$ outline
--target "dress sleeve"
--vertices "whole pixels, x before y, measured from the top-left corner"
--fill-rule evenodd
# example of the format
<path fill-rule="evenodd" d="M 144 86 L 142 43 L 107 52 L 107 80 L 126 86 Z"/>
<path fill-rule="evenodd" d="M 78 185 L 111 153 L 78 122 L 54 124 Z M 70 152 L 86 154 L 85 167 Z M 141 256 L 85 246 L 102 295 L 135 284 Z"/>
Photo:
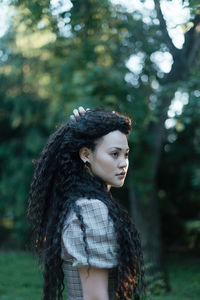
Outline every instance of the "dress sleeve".
<path fill-rule="evenodd" d="M 79 199 L 76 203 L 80 208 L 80 212 L 82 216 L 86 231 L 86 238 L 88 246 L 89 262 L 90 265 L 95 267 L 102 268 L 112 268 L 117 265 L 117 261 L 116 257 L 117 251 L 116 236 L 114 228 L 113 223 L 108 214 L 108 209 L 106 205 L 99 200 L 95 199 Z M 83 266 L 88 265 L 87 257 L 85 248 L 85 244 L 83 238 L 83 233 L 81 229 L 81 225 L 79 220 L 77 217 L 75 212 L 72 212 L 64 226 L 62 234 L 62 242 L 65 250 L 72 258 L 73 262 L 72 266 Z M 65 260 L 65 257 L 62 258 Z"/>

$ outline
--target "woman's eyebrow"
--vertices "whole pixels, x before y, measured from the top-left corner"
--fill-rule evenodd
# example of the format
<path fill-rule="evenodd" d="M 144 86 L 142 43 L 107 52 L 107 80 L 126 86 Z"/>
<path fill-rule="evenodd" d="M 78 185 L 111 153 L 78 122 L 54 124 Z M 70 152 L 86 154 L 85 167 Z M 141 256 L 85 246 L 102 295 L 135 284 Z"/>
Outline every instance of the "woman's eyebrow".
<path fill-rule="evenodd" d="M 115 147 L 111 147 L 108 149 L 116 149 L 120 151 L 124 149 L 117 147 L 113 146 Z M 129 147 L 125 149 L 124 150 L 129 151 L 131 149 Z"/>

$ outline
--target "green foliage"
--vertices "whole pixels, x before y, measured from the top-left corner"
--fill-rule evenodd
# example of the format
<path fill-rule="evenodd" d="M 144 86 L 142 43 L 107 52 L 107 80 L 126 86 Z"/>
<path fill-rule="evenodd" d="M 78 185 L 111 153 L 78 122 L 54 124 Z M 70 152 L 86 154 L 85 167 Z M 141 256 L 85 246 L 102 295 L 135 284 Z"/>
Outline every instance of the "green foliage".
<path fill-rule="evenodd" d="M 188 299 L 194 300 L 198 300 L 200 291 L 198 282 L 200 274 L 199 269 L 199 259 L 195 260 L 191 254 L 177 254 L 171 257 L 167 262 L 166 266 L 167 266 L 169 273 L 169 279 L 171 283 L 171 290 L 168 294 L 160 296 L 153 296 L 149 299 L 156 300 L 177 300 L 181 299 L 190 300 Z"/>
<path fill-rule="evenodd" d="M 38 154 L 41 150 L 41 146 L 45 141 L 49 133 L 49 129 L 46 123 L 47 118 L 46 107 L 46 99 L 39 99 L 35 89 L 29 80 L 26 76 L 27 69 L 32 62 L 24 57 L 15 49 L 12 54 L 9 54 L 7 49 L 13 47 L 14 37 L 11 33 L 6 38 L 2 39 L 4 55 L 8 55 L 7 61 L 1 61 L 0 70 L 0 82 L 1 90 L 0 95 L 1 99 L 0 106 L 0 175 L 0 195 L 1 199 L 0 210 L 0 218 L 3 218 L 0 223 L 1 231 L 1 240 L 3 241 L 10 238 L 6 233 L 13 229 L 12 233 L 13 243 L 17 246 L 24 245 L 27 238 L 26 206 L 31 178 L 33 170 L 32 158 L 38 158 Z M 6 229 L 3 235 L 3 228 Z"/>
<path fill-rule="evenodd" d="M 145 266 L 146 272 L 145 279 L 147 283 L 147 288 L 149 296 L 150 295 L 162 295 L 166 294 L 167 287 L 166 286 L 166 281 L 164 277 L 163 276 L 163 272 L 153 270 L 153 266 L 154 267 L 152 263 L 146 263 Z"/>
<path fill-rule="evenodd" d="M 42 290 L 42 276 L 41 272 L 38 268 L 37 262 L 32 255 L 26 252 L 2 252 L 0 254 L 0 264 L 1 268 L 0 277 L 0 300 L 10 299 L 21 300 L 33 300 L 41 298 Z M 200 277 L 199 266 L 199 258 L 190 256 L 184 257 L 179 254 L 169 257 L 166 261 L 166 265 L 169 272 L 169 275 L 172 285 L 170 293 L 160 296 L 148 296 L 149 299 L 158 300 L 198 300 L 200 291 L 199 286 Z"/>
<path fill-rule="evenodd" d="M 177 120 L 177 126 L 167 132 L 167 139 L 171 134 L 176 136 L 176 141 L 172 143 L 166 140 L 164 147 L 171 150 L 163 150 L 162 160 L 157 181 L 159 188 L 158 194 L 164 225 L 164 233 L 168 240 L 170 227 L 171 238 L 182 237 L 185 219 L 197 218 L 199 185 L 200 179 L 198 154 L 199 150 L 199 138 L 196 94 L 199 90 L 199 56 L 197 59 L 188 82 L 174 82 L 162 87 L 162 80 L 165 75 L 152 60 L 152 55 L 157 51 L 164 52 L 169 50 L 162 39 L 162 34 L 154 12 L 150 15 L 148 24 L 144 22 L 142 14 L 137 11 L 130 14 L 121 7 L 112 5 L 110 1 L 85 0 L 81 1 L 72 1 L 73 6 L 70 10 L 64 9 L 61 2 L 59 7 L 60 12 L 56 14 L 49 0 L 37 1 L 17 0 L 11 1 L 15 6 L 16 11 L 9 31 L 1 40 L 0 83 L 0 122 L 1 126 L 0 165 L 0 195 L 2 200 L 0 205 L 1 235 L 5 240 L 8 232 L 13 234 L 18 241 L 23 238 L 20 244 L 25 244 L 27 234 L 25 216 L 29 187 L 33 170 L 32 158 L 36 160 L 50 133 L 71 113 L 72 109 L 80 105 L 87 107 L 102 106 L 127 113 L 134 121 L 134 129 L 130 137 L 130 167 L 134 171 L 129 180 L 135 184 L 136 193 L 148 207 L 151 200 L 149 196 L 152 191 L 152 178 L 154 174 L 153 161 L 149 154 L 155 146 L 152 134 L 149 130 L 149 125 L 156 124 L 159 118 L 158 112 L 163 99 L 166 95 L 171 99 L 178 88 L 186 88 L 190 95 L 187 108 Z M 126 67 L 126 63 L 131 55 L 141 58 L 141 69 L 134 73 Z M 187 200 L 193 206 L 192 210 L 187 208 Z M 177 230 L 173 230 L 175 225 Z"/>
<path fill-rule="evenodd" d="M 18 252 L 1 252 L 0 259 L 1 270 L 0 281 L 0 299 L 2 300 L 6 299 L 27 300 L 41 299 L 42 291 L 42 274 L 38 271 L 37 261 L 33 259 L 33 257 L 28 253 L 22 252 L 16 253 Z"/>
<path fill-rule="evenodd" d="M 155 192 L 153 183 L 156 175 L 156 184 L 158 188 L 158 196 L 163 227 L 162 232 L 166 246 L 197 246 L 196 240 L 199 236 L 196 229 L 185 230 L 185 225 L 190 220 L 199 220 L 200 164 L 199 160 L 200 138 L 199 124 L 200 116 L 199 99 L 200 57 L 197 57 L 190 74 L 186 81 L 174 81 L 164 85 L 165 75 L 151 57 L 157 52 L 169 52 L 168 43 L 164 38 L 154 11 L 149 15 L 147 23 L 141 12 L 128 13 L 122 6 L 115 6 L 108 0 L 94 0 L 72 1 L 71 9 L 64 8 L 63 1 L 58 1 L 56 10 L 49 0 L 36 1 L 22 0 L 11 0 L 15 8 L 15 13 L 9 30 L 1 40 L 0 53 L 0 185 L 0 238 L 6 247 L 23 247 L 27 244 L 29 230 L 26 218 L 26 210 L 29 188 L 33 171 L 32 159 L 37 159 L 50 134 L 62 121 L 66 120 L 72 109 L 79 106 L 90 107 L 101 106 L 126 113 L 134 120 L 133 131 L 130 137 L 130 174 L 127 183 L 134 186 L 134 191 L 145 211 L 156 203 L 151 195 Z M 166 98 L 172 99 L 177 89 L 189 94 L 189 101 L 180 116 L 176 116 L 176 126 L 165 131 L 164 126 L 161 133 L 164 143 L 159 171 L 157 175 L 154 158 L 154 152 L 159 157 L 152 128 L 160 119 L 160 108 Z M 175 288 L 175 293 L 168 299 L 195 299 L 195 293 L 186 290 L 187 282 L 184 276 L 183 293 Z M 163 291 L 163 283 L 159 274 L 153 277 L 151 288 L 156 293 Z M 140 67 L 134 73 L 127 68 L 126 63 L 132 55 L 136 62 L 140 58 Z M 198 0 L 193 0 L 188 3 L 193 17 L 199 13 Z M 192 19 L 182 26 L 186 34 L 193 26 Z M 125 186 L 126 196 L 128 203 L 128 186 Z M 23 295 L 14 293 L 21 300 Z M 153 217 L 147 214 L 151 224 Z M 178 278 L 172 278 L 176 283 Z"/>
<path fill-rule="evenodd" d="M 32 159 L 37 159 L 49 135 L 60 122 L 76 107 L 80 105 L 87 107 L 102 106 L 132 114 L 134 100 L 135 114 L 142 123 L 144 118 L 148 119 L 148 110 L 145 102 L 139 100 L 146 93 L 146 101 L 151 88 L 146 84 L 140 83 L 143 91 L 133 90 L 132 85 L 124 79 L 128 70 L 124 64 L 134 50 L 140 52 L 142 45 L 135 45 L 140 33 L 148 34 L 148 30 L 141 21 L 136 19 L 130 14 L 115 8 L 107 1 L 85 1 L 80 5 L 75 1 L 71 11 L 66 11 L 54 17 L 48 10 L 50 1 L 35 2 L 15 1 L 17 9 L 9 31 L 1 40 L 2 59 L 0 65 L 0 84 L 1 88 L 0 119 L 1 128 L 0 163 L 0 195 L 2 200 L 0 206 L 0 229 L 1 239 L 6 245 L 24 246 L 27 242 L 29 230 L 26 219 L 26 211 L 28 195 L 33 169 Z M 66 37 L 69 24 L 72 32 Z M 62 29 L 57 25 L 63 22 Z M 144 38 L 143 43 L 148 44 Z"/>
<path fill-rule="evenodd" d="M 190 231 L 187 224 L 196 224 L 200 218 L 200 205 L 199 201 L 200 185 L 200 129 L 200 103 L 199 99 L 200 95 L 199 84 L 200 71 L 199 73 L 200 62 L 198 57 L 190 78 L 187 82 L 181 82 L 180 92 L 188 96 L 188 103 L 184 104 L 182 114 L 177 115 L 173 118 L 176 124 L 174 127 L 168 129 L 163 147 L 160 166 L 158 174 L 159 200 L 161 210 L 161 214 L 163 222 L 163 234 L 166 245 L 176 247 L 184 247 L 199 248 L 198 240 L 199 234 L 195 227 Z"/>
<path fill-rule="evenodd" d="M 193 220 L 191 221 L 186 221 L 185 224 L 186 240 L 189 246 L 189 248 L 194 249 L 200 248 L 200 220 Z"/>

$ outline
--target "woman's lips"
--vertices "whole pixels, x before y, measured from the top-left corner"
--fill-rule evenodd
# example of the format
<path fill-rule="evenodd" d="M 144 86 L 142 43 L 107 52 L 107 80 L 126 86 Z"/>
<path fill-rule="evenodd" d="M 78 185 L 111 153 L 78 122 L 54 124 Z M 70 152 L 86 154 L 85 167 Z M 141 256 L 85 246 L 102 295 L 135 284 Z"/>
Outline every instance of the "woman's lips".
<path fill-rule="evenodd" d="M 116 175 L 117 176 L 121 179 L 123 179 L 126 175 L 126 173 L 124 172 L 122 172 Z"/>

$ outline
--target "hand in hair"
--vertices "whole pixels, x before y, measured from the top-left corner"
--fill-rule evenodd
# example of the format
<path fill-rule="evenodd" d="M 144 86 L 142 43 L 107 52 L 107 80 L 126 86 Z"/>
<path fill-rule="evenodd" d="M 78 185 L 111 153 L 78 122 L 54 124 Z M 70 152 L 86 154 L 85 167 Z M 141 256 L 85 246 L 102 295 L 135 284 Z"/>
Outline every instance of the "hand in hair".
<path fill-rule="evenodd" d="M 85 110 L 81 105 L 78 109 L 74 109 L 73 111 L 73 115 L 70 115 L 70 119 L 72 120 L 76 120 L 83 114 L 88 110 L 90 109 L 88 108 Z"/>

